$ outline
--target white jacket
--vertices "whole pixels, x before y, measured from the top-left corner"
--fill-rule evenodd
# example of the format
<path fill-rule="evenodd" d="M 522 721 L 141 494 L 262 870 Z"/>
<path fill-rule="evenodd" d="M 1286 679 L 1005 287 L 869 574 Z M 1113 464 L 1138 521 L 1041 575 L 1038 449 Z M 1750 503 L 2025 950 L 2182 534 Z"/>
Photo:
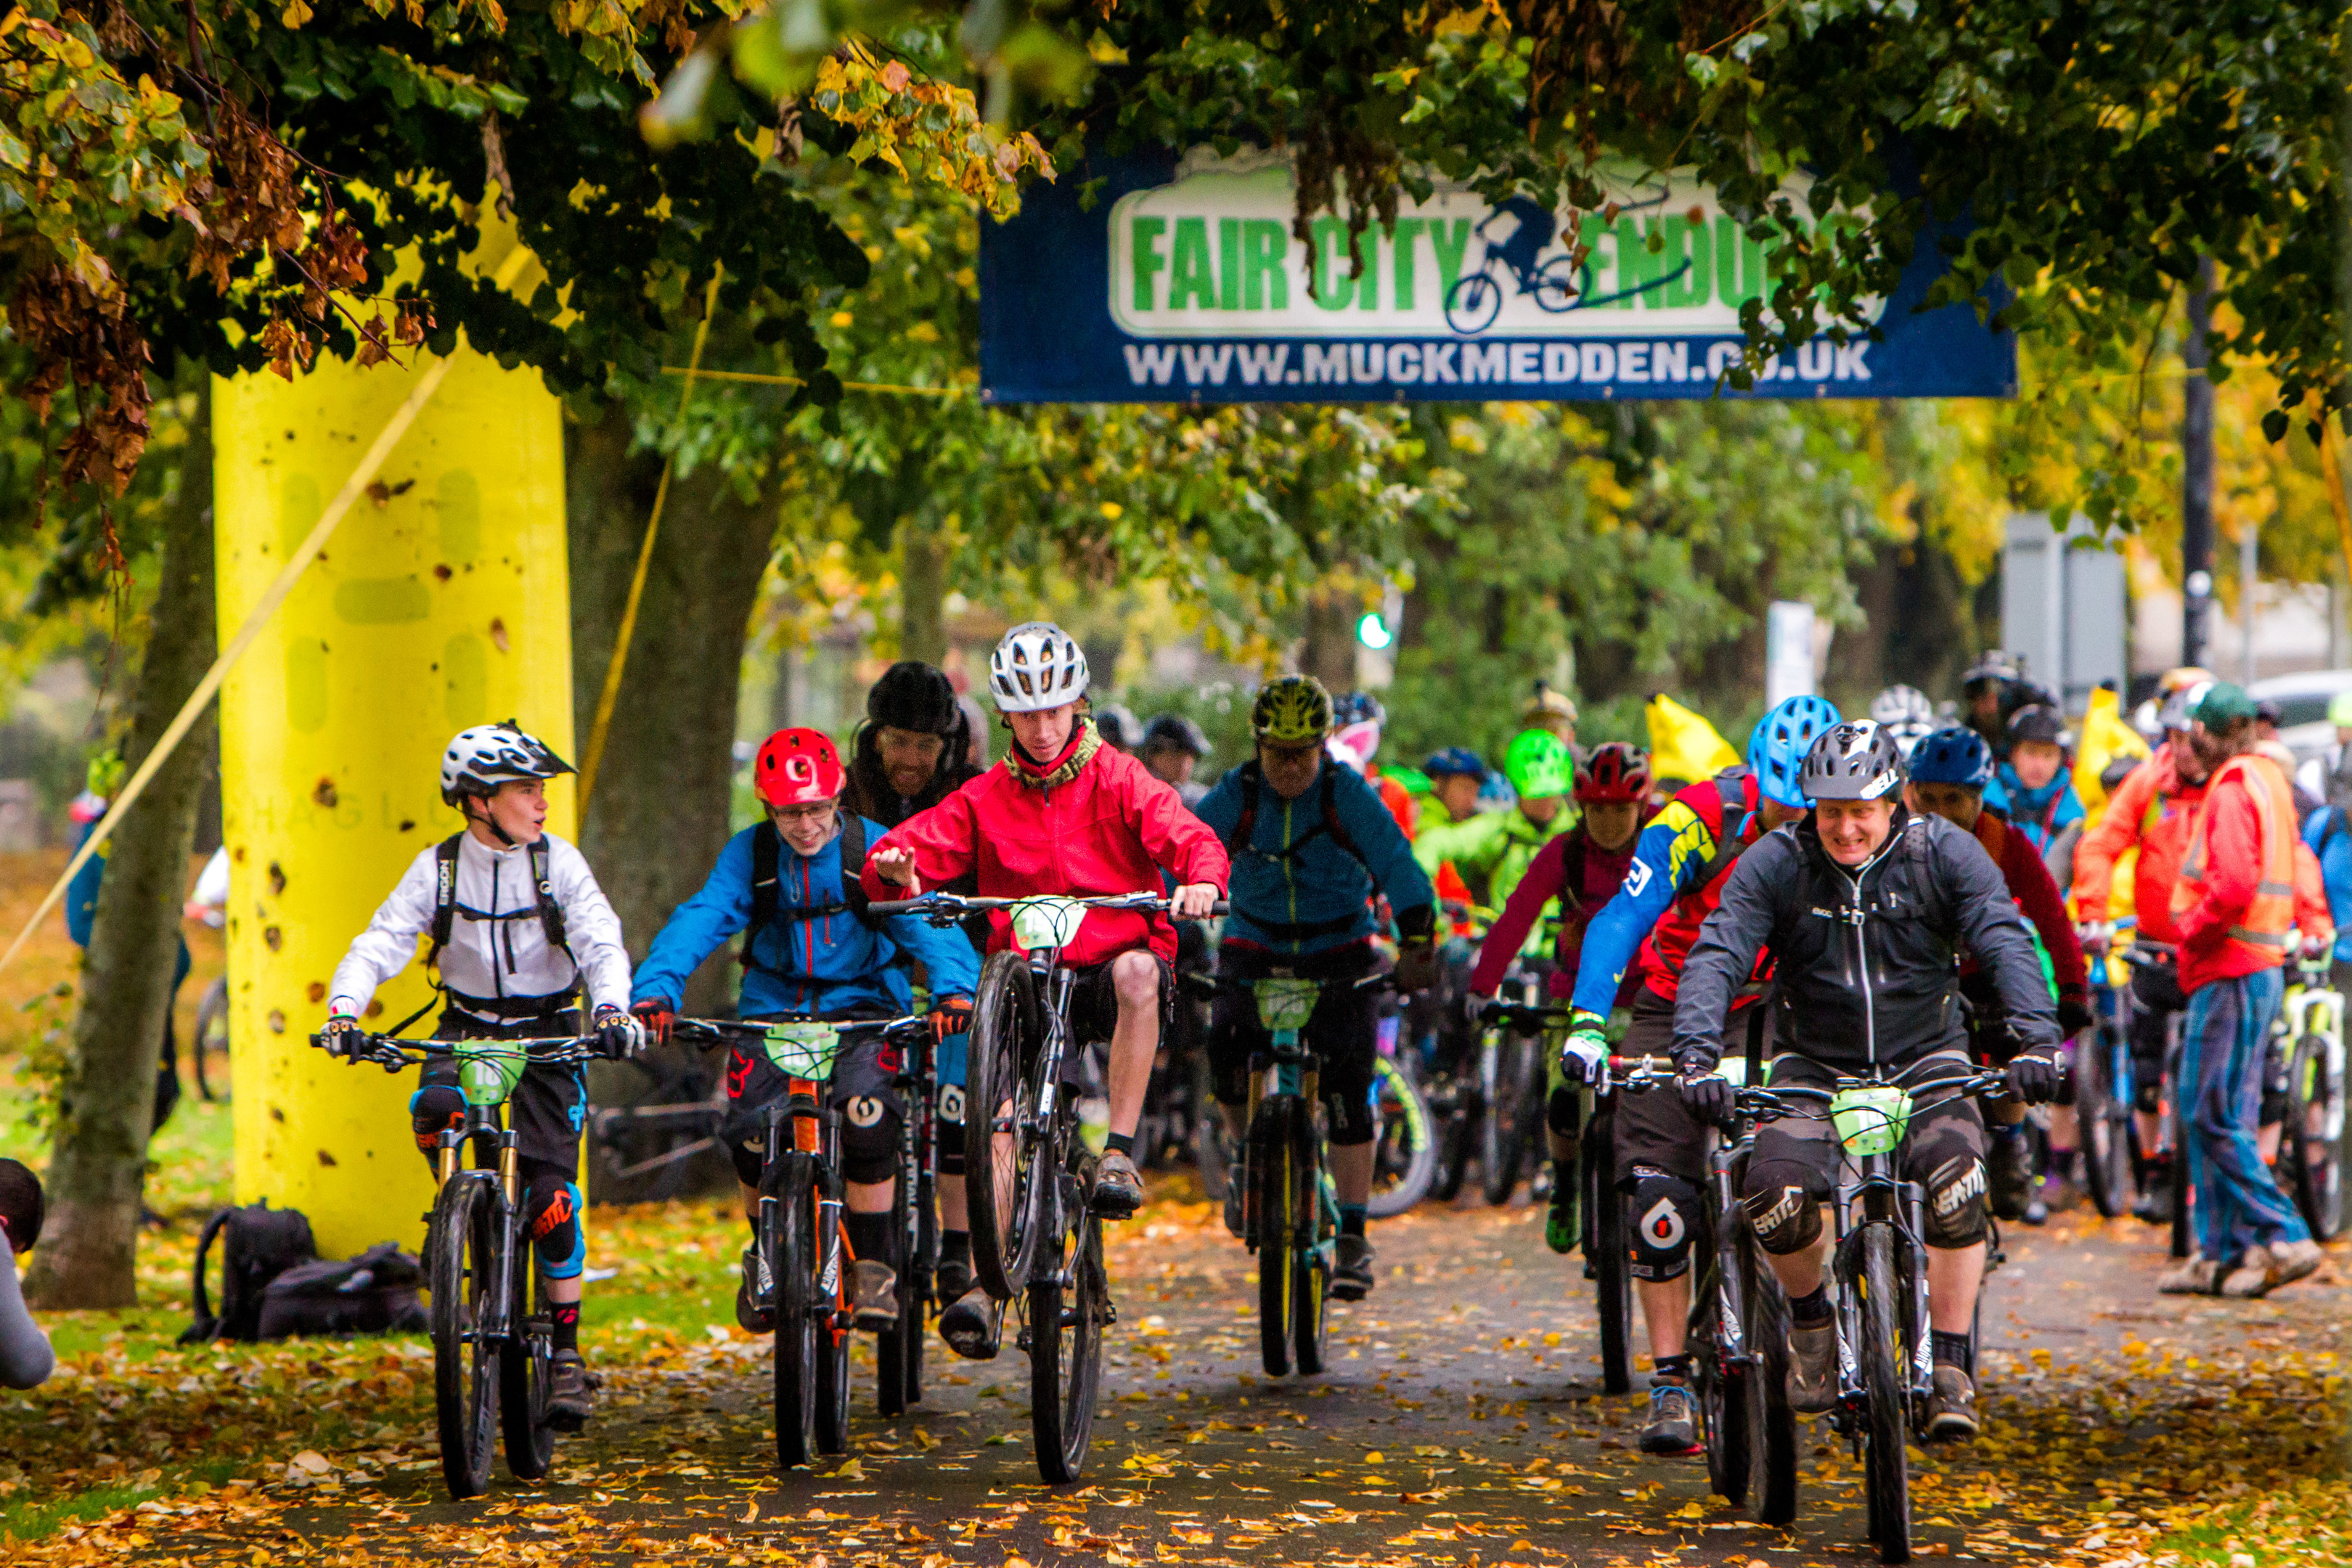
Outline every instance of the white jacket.
<path fill-rule="evenodd" d="M 442 978 L 455 997 L 530 997 L 556 994 L 584 979 L 591 1006 L 628 1007 L 632 974 L 619 921 L 582 854 L 571 843 L 546 834 L 551 889 L 564 916 L 565 936 L 579 964 L 546 942 L 526 848 L 492 849 L 467 832 L 458 841 L 455 919 L 440 964 Z M 415 956 L 417 938 L 431 931 L 436 910 L 436 851 L 422 850 L 335 970 L 331 988 L 331 1011 L 361 1017 L 378 985 L 401 973 Z"/>

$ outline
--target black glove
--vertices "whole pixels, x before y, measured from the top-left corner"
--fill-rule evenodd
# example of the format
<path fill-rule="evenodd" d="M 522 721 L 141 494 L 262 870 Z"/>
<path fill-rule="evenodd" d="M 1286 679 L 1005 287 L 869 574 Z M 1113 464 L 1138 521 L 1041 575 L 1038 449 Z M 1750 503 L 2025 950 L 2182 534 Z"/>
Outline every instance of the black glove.
<path fill-rule="evenodd" d="M 2070 1039 L 2091 1027 L 2097 1020 L 2085 997 L 2074 994 L 2061 995 L 2057 1005 L 2057 1017 L 2061 1034 Z"/>
<path fill-rule="evenodd" d="M 636 1017 L 608 1003 L 596 1008 L 593 1022 L 599 1054 L 610 1059 L 630 1059 L 643 1056 L 647 1037 L 645 1026 Z"/>
<path fill-rule="evenodd" d="M 1401 948 L 1393 974 L 1394 983 L 1399 992 L 1417 992 L 1428 989 L 1438 981 L 1438 954 L 1433 944 L 1425 940 L 1410 941 Z"/>
<path fill-rule="evenodd" d="M 630 1011 L 642 1028 L 648 1042 L 652 1044 L 665 1044 L 668 1042 L 676 1021 L 675 1006 L 668 999 L 656 996 L 634 1004 Z"/>
<path fill-rule="evenodd" d="M 927 1017 L 936 1042 L 943 1042 L 952 1036 L 969 1031 L 972 1024 L 975 1010 L 971 997 L 962 995 L 950 995 L 938 999 Z"/>
<path fill-rule="evenodd" d="M 1737 1106 L 1732 1084 L 1717 1071 L 1717 1062 L 1706 1052 L 1687 1049 L 1675 1057 L 1681 1098 L 1694 1119 L 1704 1124 L 1724 1125 L 1732 1121 Z"/>
<path fill-rule="evenodd" d="M 2011 1090 L 2021 1101 L 2030 1104 L 2047 1103 L 2057 1097 L 2063 1079 L 2063 1070 L 2050 1047 L 2019 1055 L 2007 1067 L 2007 1076 Z"/>
<path fill-rule="evenodd" d="M 364 1047 L 365 1034 L 361 1020 L 352 1015 L 331 1015 L 319 1034 L 316 1041 L 330 1056 L 349 1060 L 358 1060 Z"/>

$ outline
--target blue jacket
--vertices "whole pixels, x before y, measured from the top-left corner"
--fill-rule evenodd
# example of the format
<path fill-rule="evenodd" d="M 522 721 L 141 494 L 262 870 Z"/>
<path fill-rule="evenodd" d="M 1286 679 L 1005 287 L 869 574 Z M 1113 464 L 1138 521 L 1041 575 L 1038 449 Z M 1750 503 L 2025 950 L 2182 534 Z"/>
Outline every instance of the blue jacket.
<path fill-rule="evenodd" d="M 2024 834 L 2038 853 L 2046 853 L 2053 839 L 2069 825 L 2083 820 L 2086 815 L 2068 770 L 2062 767 L 2050 783 L 2038 791 L 2026 790 L 2009 763 L 2003 763 L 1983 794 L 1984 804 L 2003 811 L 2012 827 Z"/>
<path fill-rule="evenodd" d="M 77 945 L 86 949 L 89 942 L 98 901 L 111 845 L 110 841 L 91 857 L 68 884 L 64 902 L 68 935 Z M 192 957 L 184 937 L 179 942 L 173 982 L 173 995 L 192 969 Z M 72 846 L 76 853 L 96 829 L 96 820 L 82 826 Z"/>
<path fill-rule="evenodd" d="M 2333 954 L 2337 962 L 2352 963 L 2352 825 L 2346 824 L 2336 806 L 2326 805 L 2312 812 L 2304 822 L 2303 837 L 2319 861 L 2328 905 L 2338 932 Z"/>
<path fill-rule="evenodd" d="M 1251 842 L 1233 856 L 1225 937 L 1292 956 L 1320 952 L 1364 939 L 1375 930 L 1370 900 L 1375 883 L 1397 912 L 1435 904 L 1432 881 L 1414 859 L 1410 843 L 1372 785 L 1352 770 L 1325 758 L 1321 768 L 1331 776 L 1333 814 L 1354 847 L 1352 855 L 1325 830 L 1322 777 L 1290 802 L 1261 782 Z M 1229 771 L 1193 810 L 1229 846 L 1243 814 L 1244 764 Z M 1329 927 L 1308 934 L 1297 928 Z"/>
<path fill-rule="evenodd" d="M 876 1004 L 904 1012 L 912 1001 L 908 979 L 896 961 L 903 950 L 924 963 L 934 995 L 973 994 L 979 967 L 974 950 L 957 928 L 936 928 L 912 916 L 887 917 L 878 931 L 845 910 L 806 920 L 780 920 L 746 938 L 753 963 L 744 970 L 739 1008 L 744 1017 L 782 1013 L 816 1014 Z M 775 831 L 762 822 L 730 837 L 701 889 L 677 907 L 634 973 L 633 1001 L 660 997 L 677 1005 L 693 971 L 752 919 L 755 834 Z M 803 857 L 783 842 L 777 856 L 779 910 L 842 903 L 841 839 L 838 835 L 813 857 Z M 877 843 L 887 830 L 867 820 L 866 843 Z"/>

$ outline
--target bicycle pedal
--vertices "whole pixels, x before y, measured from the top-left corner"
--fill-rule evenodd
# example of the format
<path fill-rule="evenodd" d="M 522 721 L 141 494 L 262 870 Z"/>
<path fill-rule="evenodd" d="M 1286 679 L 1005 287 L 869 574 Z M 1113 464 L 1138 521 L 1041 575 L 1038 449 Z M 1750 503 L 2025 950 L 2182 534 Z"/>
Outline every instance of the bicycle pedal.
<path fill-rule="evenodd" d="M 1018 1331 L 1016 1338 L 1016 1348 L 1025 1354 L 1032 1351 L 1032 1335 L 1030 1328 L 1024 1327 Z"/>

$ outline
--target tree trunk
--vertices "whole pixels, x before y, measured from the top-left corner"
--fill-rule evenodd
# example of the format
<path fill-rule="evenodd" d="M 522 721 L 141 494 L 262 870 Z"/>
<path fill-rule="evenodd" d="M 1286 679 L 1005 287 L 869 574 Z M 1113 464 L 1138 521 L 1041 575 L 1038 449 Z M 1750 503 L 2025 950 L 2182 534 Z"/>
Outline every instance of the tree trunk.
<path fill-rule="evenodd" d="M 911 520 L 899 525 L 902 553 L 900 582 L 901 616 L 900 658 L 937 666 L 942 664 L 948 648 L 944 617 L 946 548 L 941 541 L 917 532 Z"/>
<path fill-rule="evenodd" d="M 1356 647 L 1354 626 L 1361 606 L 1359 599 L 1349 592 L 1320 585 L 1310 592 L 1307 604 L 1305 644 L 1300 656 L 1300 670 L 1319 679 L 1336 696 L 1352 689 L 1355 684 Z"/>
<path fill-rule="evenodd" d="M 110 1309 L 136 1305 L 135 1249 L 163 1033 L 172 1000 L 197 800 L 209 767 L 209 722 L 192 730 L 113 833 L 86 960 L 70 1058 L 59 1087 L 55 1154 L 47 1177 L 48 1220 L 25 1293 L 46 1310 Z M 216 654 L 209 383 L 200 390 L 174 500 L 163 518 L 158 595 L 139 679 L 126 762 L 135 773 L 190 695 Z"/>

